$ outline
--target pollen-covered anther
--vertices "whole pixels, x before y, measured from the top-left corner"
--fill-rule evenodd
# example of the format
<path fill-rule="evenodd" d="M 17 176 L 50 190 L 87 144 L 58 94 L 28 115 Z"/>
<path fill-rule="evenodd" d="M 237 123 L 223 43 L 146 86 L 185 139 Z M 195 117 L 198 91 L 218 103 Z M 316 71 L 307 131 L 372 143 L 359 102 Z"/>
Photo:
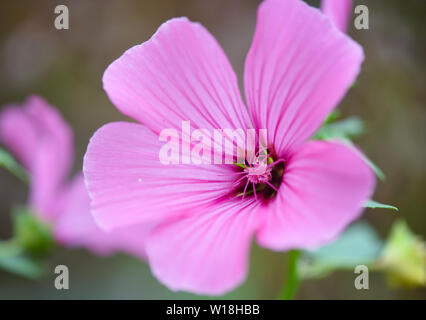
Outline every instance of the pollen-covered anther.
<path fill-rule="evenodd" d="M 268 165 L 264 162 L 259 162 L 261 163 L 255 164 L 251 167 L 247 167 L 243 170 L 247 173 L 247 178 L 249 182 L 257 184 L 258 183 L 265 183 L 271 180 L 272 176 L 271 172 L 272 168 L 267 166 Z"/>
<path fill-rule="evenodd" d="M 260 154 L 259 150 L 256 155 L 250 160 L 246 160 L 246 164 L 243 166 L 243 170 L 239 172 L 242 176 L 236 180 L 235 184 L 239 185 L 236 189 L 237 196 L 242 196 L 242 200 L 247 196 L 253 195 L 256 200 L 261 199 L 262 201 L 271 199 L 276 193 L 281 182 L 284 167 L 283 163 L 283 159 L 274 160 L 275 157 L 270 153 Z M 262 198 L 257 198 L 259 194 Z"/>

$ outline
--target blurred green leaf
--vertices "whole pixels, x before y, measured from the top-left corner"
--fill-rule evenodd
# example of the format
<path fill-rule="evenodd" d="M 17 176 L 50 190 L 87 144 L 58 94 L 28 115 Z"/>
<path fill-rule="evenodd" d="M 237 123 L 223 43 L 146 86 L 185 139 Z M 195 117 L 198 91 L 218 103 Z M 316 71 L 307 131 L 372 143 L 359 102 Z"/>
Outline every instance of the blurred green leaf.
<path fill-rule="evenodd" d="M 402 220 L 398 220 L 393 224 L 390 235 L 387 241 L 380 259 L 375 266 L 387 274 L 388 283 L 392 286 L 397 287 L 407 287 L 426 286 L 426 243 L 424 242 L 410 230 L 406 222 Z"/>
<path fill-rule="evenodd" d="M 330 114 L 321 128 L 317 131 L 313 137 L 313 139 L 322 140 L 337 138 L 341 139 L 342 138 L 348 139 L 359 135 L 363 132 L 364 126 L 362 121 L 357 117 L 352 117 L 345 119 L 333 122 L 335 118 L 334 114 Z"/>
<path fill-rule="evenodd" d="M 375 164 L 364 154 L 360 152 L 359 154 L 366 163 L 373 171 L 380 180 L 384 181 L 386 177 L 383 171 Z"/>
<path fill-rule="evenodd" d="M 42 275 L 43 271 L 42 267 L 38 260 L 34 257 L 24 252 L 17 242 L 13 240 L 6 241 L 0 242 L 0 268 L 13 273 L 30 278 L 36 278 Z"/>
<path fill-rule="evenodd" d="M 42 275 L 43 271 L 40 258 L 50 252 L 53 247 L 54 243 L 49 226 L 43 222 L 39 220 L 35 214 L 31 212 L 28 208 L 20 206 L 14 209 L 13 213 L 14 231 L 14 237 L 12 240 L 0 242 L 0 267 L 10 272 L 30 278 L 36 278 Z"/>
<path fill-rule="evenodd" d="M 342 120 L 336 121 L 339 115 L 339 111 L 335 110 L 330 113 L 319 130 L 313 135 L 312 139 L 317 140 L 329 140 L 336 139 L 354 148 L 361 157 L 366 163 L 375 173 L 377 177 L 381 180 L 385 180 L 385 175 L 382 170 L 369 159 L 366 155 L 361 152 L 356 148 L 351 140 L 352 137 L 358 136 L 362 133 L 364 129 L 364 125 L 362 120 L 357 117 L 351 117 Z"/>
<path fill-rule="evenodd" d="M 0 241 L 0 258 L 3 257 L 7 257 L 16 255 L 21 253 L 22 252 L 22 248 L 13 240 L 10 240 L 6 241 Z"/>
<path fill-rule="evenodd" d="M 17 244 L 24 250 L 34 255 L 43 255 L 48 253 L 53 248 L 54 242 L 50 228 L 47 224 L 39 220 L 37 216 L 27 208 L 21 206 L 16 208 L 13 213 L 14 233 Z"/>
<path fill-rule="evenodd" d="M 335 121 L 339 118 L 340 114 L 340 111 L 337 109 L 336 109 L 329 113 L 329 114 L 324 121 L 323 125 L 331 123 Z"/>
<path fill-rule="evenodd" d="M 348 139 L 344 138 L 338 138 L 339 141 L 348 146 L 352 148 L 352 150 L 356 152 L 365 162 L 373 171 L 380 180 L 385 180 L 385 175 L 381 169 L 376 165 L 362 152 L 353 144 L 353 142 Z"/>
<path fill-rule="evenodd" d="M 376 201 L 369 199 L 371 200 L 367 200 L 364 204 L 364 207 L 371 208 L 378 208 L 389 209 L 397 211 L 399 211 L 399 209 L 397 207 L 390 205 L 383 204 Z"/>
<path fill-rule="evenodd" d="M 29 256 L 25 254 L 22 254 L 14 256 L 0 258 L 0 268 L 5 269 L 5 270 L 18 275 L 34 279 L 40 277 L 43 273 L 43 269 L 41 264 L 33 257 Z"/>
<path fill-rule="evenodd" d="M 336 270 L 351 270 L 358 265 L 368 265 L 374 262 L 380 255 L 383 244 L 372 227 L 368 224 L 364 222 L 359 222 L 352 225 L 334 242 L 330 244 L 313 251 L 306 251 L 299 263 L 299 271 L 302 278 L 319 278 L 324 277 Z"/>
<path fill-rule="evenodd" d="M 28 175 L 25 169 L 16 161 L 12 155 L 2 148 L 0 148 L 0 167 L 2 167 L 10 172 L 23 181 L 27 183 L 28 183 Z"/>

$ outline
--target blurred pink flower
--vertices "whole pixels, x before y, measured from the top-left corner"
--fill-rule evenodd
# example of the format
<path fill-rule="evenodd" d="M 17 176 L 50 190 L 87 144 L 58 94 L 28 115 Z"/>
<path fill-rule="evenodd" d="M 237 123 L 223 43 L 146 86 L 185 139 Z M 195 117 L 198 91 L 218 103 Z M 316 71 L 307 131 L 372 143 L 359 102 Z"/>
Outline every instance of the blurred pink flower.
<path fill-rule="evenodd" d="M 346 32 L 348 24 L 348 21 L 351 16 L 352 12 L 351 13 L 352 5 L 352 0 L 321 0 L 321 8 L 325 15 L 326 15 L 331 19 L 338 29 L 342 31 L 342 32 Z"/>
<path fill-rule="evenodd" d="M 84 246 L 97 253 L 109 253 L 116 250 L 124 250 L 139 256 L 145 256 L 143 243 L 144 239 L 142 228 L 134 227 L 108 233 L 100 229 L 95 223 L 90 213 L 90 200 L 84 184 L 83 174 L 79 173 L 68 183 L 66 179 L 70 172 L 73 154 L 72 131 L 57 111 L 41 98 L 36 96 L 31 96 L 22 105 L 7 105 L 0 114 L 0 140 L 17 158 L 28 171 L 30 175 L 30 188 L 29 205 L 41 220 L 51 224 L 55 240 L 67 246 Z"/>
<path fill-rule="evenodd" d="M 108 67 L 103 77 L 104 87 L 111 100 L 121 112 L 143 124 L 120 122 L 107 124 L 98 130 L 91 139 L 85 156 L 83 170 L 91 199 L 92 212 L 97 222 L 106 230 L 142 223 L 158 223 L 148 235 L 146 249 L 152 271 L 168 288 L 206 294 L 221 294 L 240 284 L 247 276 L 250 245 L 253 236 L 260 245 L 273 250 L 287 250 L 293 248 L 314 248 L 334 239 L 346 226 L 361 214 L 363 202 L 373 193 L 375 182 L 374 175 L 355 151 L 339 143 L 308 140 L 342 98 L 358 74 L 363 57 L 362 48 L 334 27 L 328 18 L 319 11 L 298 0 L 267 0 L 260 5 L 254 39 L 245 64 L 244 85 L 247 104 L 246 108 L 240 94 L 236 76 L 222 49 L 205 28 L 184 18 L 173 19 L 163 24 L 151 39 L 130 49 Z M 157 136 L 163 128 L 179 129 L 183 120 L 190 120 L 195 128 L 268 129 L 268 151 L 272 159 L 278 162 L 256 179 L 237 165 L 189 164 L 162 165 L 159 160 L 160 143 Z M 248 179 L 257 189 L 256 196 L 245 189 Z"/>

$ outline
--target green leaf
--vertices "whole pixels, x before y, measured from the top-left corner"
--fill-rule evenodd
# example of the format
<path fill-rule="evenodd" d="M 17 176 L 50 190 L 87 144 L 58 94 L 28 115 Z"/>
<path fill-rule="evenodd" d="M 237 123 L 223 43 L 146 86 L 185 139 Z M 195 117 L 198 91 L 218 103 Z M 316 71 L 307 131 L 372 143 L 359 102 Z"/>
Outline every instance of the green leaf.
<path fill-rule="evenodd" d="M 0 242 L 0 268 L 16 274 L 30 278 L 35 278 L 40 277 L 43 273 L 43 268 L 41 264 L 40 258 L 50 252 L 53 247 L 54 243 L 49 226 L 38 219 L 36 215 L 31 212 L 28 208 L 22 207 L 18 207 L 13 210 L 14 234 L 14 238 L 10 240 Z"/>
<path fill-rule="evenodd" d="M 376 165 L 363 153 L 357 148 L 355 146 L 351 140 L 344 138 L 340 138 L 339 141 L 348 146 L 352 148 L 352 150 L 358 154 L 364 161 L 373 171 L 380 180 L 385 180 L 385 175 L 381 169 Z"/>
<path fill-rule="evenodd" d="M 233 164 L 236 165 L 241 168 L 245 169 L 246 167 L 244 164 L 236 163 Z"/>
<path fill-rule="evenodd" d="M 368 158 L 365 154 L 361 153 L 359 153 L 362 158 L 366 163 L 373 171 L 380 180 L 384 181 L 386 178 L 386 177 L 383 171 Z"/>
<path fill-rule="evenodd" d="M 351 117 L 346 119 L 338 121 L 332 122 L 330 124 L 330 118 L 327 118 L 325 122 L 321 128 L 317 131 L 313 137 L 313 139 L 322 140 L 332 139 L 337 138 L 341 139 L 342 138 L 348 139 L 348 138 L 360 135 L 363 131 L 364 127 L 362 120 L 357 117 Z M 333 119 L 332 114 L 330 114 L 331 119 Z"/>
<path fill-rule="evenodd" d="M 0 258 L 5 257 L 13 256 L 21 253 L 22 251 L 21 247 L 13 240 L 9 240 L 7 241 L 0 241 Z"/>
<path fill-rule="evenodd" d="M 12 155 L 2 148 L 0 148 L 0 167 L 2 167 L 10 172 L 23 181 L 27 183 L 28 183 L 28 175 L 25 169 L 14 159 Z"/>
<path fill-rule="evenodd" d="M 381 257 L 375 266 L 380 270 L 385 272 L 389 284 L 394 287 L 411 287 L 422 286 L 426 287 L 426 243 L 418 236 L 411 231 L 405 221 L 401 220 L 397 220 L 393 225 Z"/>
<path fill-rule="evenodd" d="M 324 121 L 323 125 L 331 123 L 335 121 L 339 118 L 340 114 L 340 111 L 337 109 L 336 109 L 329 113 L 329 114 Z"/>
<path fill-rule="evenodd" d="M 299 264 L 299 269 L 300 273 L 303 278 L 319 278 L 324 277 L 336 270 L 351 270 L 358 265 L 368 265 L 374 262 L 380 255 L 383 244 L 372 227 L 368 224 L 364 222 L 359 222 L 352 225 L 334 242 L 330 244 L 313 251 L 309 251 L 305 252 Z"/>
<path fill-rule="evenodd" d="M 43 271 L 42 267 L 38 260 L 34 257 L 24 252 L 17 242 L 13 240 L 6 241 L 0 242 L 0 267 L 6 271 L 30 278 L 36 278 L 42 275 Z"/>
<path fill-rule="evenodd" d="M 0 267 L 5 270 L 22 276 L 34 279 L 40 277 L 43 273 L 43 269 L 40 263 L 32 257 L 24 254 L 13 256 L 8 257 L 0 258 Z"/>
<path fill-rule="evenodd" d="M 399 209 L 397 207 L 390 205 L 380 203 L 376 201 L 369 199 L 371 200 L 367 200 L 364 204 L 364 207 L 371 208 L 378 208 L 389 209 L 397 211 L 399 211 Z"/>
<path fill-rule="evenodd" d="M 14 233 L 17 244 L 26 251 L 34 255 L 45 255 L 53 248 L 54 242 L 49 225 L 38 219 L 36 215 L 25 207 L 16 207 L 13 213 Z"/>
<path fill-rule="evenodd" d="M 334 121 L 338 118 L 338 113 L 336 109 L 328 116 L 319 130 L 313 135 L 312 139 L 317 140 L 324 140 L 337 139 L 346 144 L 350 146 L 354 146 L 350 138 L 355 137 L 361 134 L 364 129 L 364 125 L 362 120 L 357 117 L 351 117 L 338 121 Z M 385 175 L 381 169 L 376 165 L 366 156 L 361 152 L 357 152 L 366 163 L 375 173 L 377 177 L 381 180 L 385 180 Z M 355 148 L 356 152 L 358 150 Z"/>

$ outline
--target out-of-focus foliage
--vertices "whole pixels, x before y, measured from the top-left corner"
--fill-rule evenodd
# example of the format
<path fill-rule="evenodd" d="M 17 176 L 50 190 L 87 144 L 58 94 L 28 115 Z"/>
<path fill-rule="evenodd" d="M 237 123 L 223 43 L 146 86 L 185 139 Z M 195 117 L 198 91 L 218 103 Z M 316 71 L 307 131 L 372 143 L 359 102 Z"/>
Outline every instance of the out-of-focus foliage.
<path fill-rule="evenodd" d="M 364 207 L 371 208 L 376 208 L 389 209 L 393 210 L 398 211 L 398 208 L 394 206 L 380 203 L 376 201 L 372 200 L 368 200 L 364 203 Z"/>
<path fill-rule="evenodd" d="M 325 140 L 334 138 L 347 139 L 358 136 L 358 135 L 362 134 L 364 127 L 362 120 L 355 116 L 351 117 L 341 120 L 330 123 L 330 116 L 329 117 L 324 124 L 315 134 L 313 138 L 316 139 Z M 334 116 L 333 113 L 331 116 Z"/>
<path fill-rule="evenodd" d="M 25 251 L 36 256 L 41 256 L 50 252 L 54 243 L 51 233 L 50 227 L 46 224 L 38 219 L 36 215 L 25 207 L 19 206 L 13 211 L 14 230 L 14 234 L 17 244 Z"/>
<path fill-rule="evenodd" d="M 348 228 L 335 242 L 313 251 L 306 251 L 299 263 L 299 272 L 302 278 L 322 278 L 337 270 L 353 270 L 358 265 L 367 265 L 371 270 L 385 273 L 390 287 L 405 287 L 426 286 L 426 243 L 424 242 L 409 229 L 405 221 L 401 220 L 397 220 L 393 225 L 390 233 L 385 243 L 380 239 L 372 227 L 364 222 L 355 223 Z"/>
<path fill-rule="evenodd" d="M 385 180 L 385 175 L 381 169 L 368 158 L 365 154 L 358 150 L 358 148 L 354 146 L 352 139 L 362 134 L 364 130 L 364 124 L 362 120 L 357 117 L 353 116 L 346 119 L 338 120 L 340 112 L 336 110 L 329 114 L 323 124 L 313 136 L 312 139 L 317 140 L 337 140 L 341 142 L 346 144 L 354 149 L 370 167 L 375 173 L 377 177 L 381 180 Z"/>
<path fill-rule="evenodd" d="M 392 286 L 403 287 L 426 286 L 426 243 L 422 240 L 410 230 L 405 221 L 397 220 L 393 225 L 390 235 L 377 266 L 380 270 L 384 270 L 387 275 L 388 282 Z"/>
<path fill-rule="evenodd" d="M 19 205 L 13 212 L 14 237 L 9 240 L 0 242 L 0 267 L 10 272 L 29 278 L 37 278 L 44 274 L 42 258 L 52 251 L 54 243 L 49 226 L 39 220 L 35 214 L 25 207 Z"/>
<path fill-rule="evenodd" d="M 28 181 L 27 173 L 26 172 L 22 167 L 12 156 L 10 156 L 12 155 L 2 148 L 0 148 L 0 167 L 4 168 L 13 174 L 20 179 L 26 182 Z"/>
<path fill-rule="evenodd" d="M 38 278 L 44 273 L 44 269 L 41 263 L 38 259 L 27 253 L 22 251 L 20 247 L 16 243 L 12 241 L 6 243 L 4 242 L 0 242 L 0 268 L 19 275 L 30 278 Z"/>
<path fill-rule="evenodd" d="M 368 224 L 364 222 L 358 222 L 350 226 L 336 241 L 317 250 L 305 252 L 299 264 L 299 271 L 302 278 L 319 278 L 324 277 L 336 270 L 353 270 L 356 265 L 370 265 L 379 258 L 383 244 L 372 227 Z"/>

